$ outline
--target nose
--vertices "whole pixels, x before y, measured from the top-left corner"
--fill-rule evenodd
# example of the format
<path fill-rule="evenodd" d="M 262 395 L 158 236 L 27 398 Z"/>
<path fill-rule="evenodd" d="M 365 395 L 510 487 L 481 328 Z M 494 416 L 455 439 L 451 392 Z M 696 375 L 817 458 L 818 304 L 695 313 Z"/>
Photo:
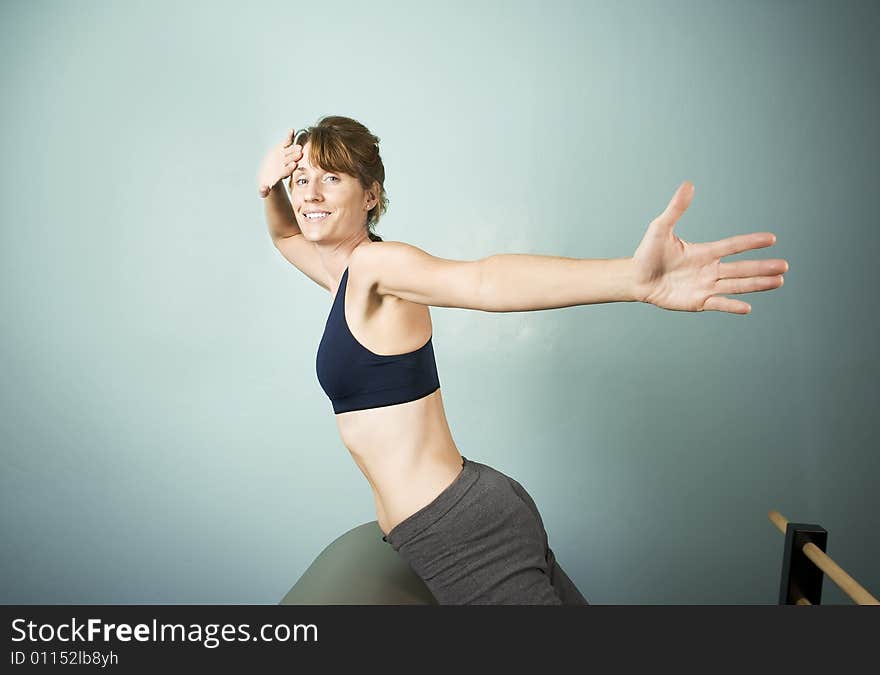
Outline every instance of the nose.
<path fill-rule="evenodd" d="M 305 190 L 304 199 L 309 202 L 312 201 L 320 201 L 322 198 L 319 182 L 314 180 L 310 180 L 307 185 Z"/>

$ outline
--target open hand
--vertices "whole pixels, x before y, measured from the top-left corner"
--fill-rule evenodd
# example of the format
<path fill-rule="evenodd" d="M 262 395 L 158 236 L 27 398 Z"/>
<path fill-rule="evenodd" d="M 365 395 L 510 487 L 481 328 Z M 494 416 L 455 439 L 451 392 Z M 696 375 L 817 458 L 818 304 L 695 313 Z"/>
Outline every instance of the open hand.
<path fill-rule="evenodd" d="M 273 186 L 285 178 L 289 177 L 296 168 L 298 162 L 302 157 L 302 146 L 293 144 L 294 130 L 290 129 L 281 144 L 270 149 L 262 161 L 258 171 L 257 179 L 259 194 L 264 198 L 268 196 Z"/>
<path fill-rule="evenodd" d="M 781 259 L 755 260 L 721 263 L 720 258 L 749 250 L 769 247 L 776 243 L 775 233 L 763 232 L 740 235 L 709 243 L 692 243 L 682 240 L 673 233 L 675 224 L 690 204 L 694 193 L 694 185 L 686 180 L 677 190 L 665 211 L 652 221 L 633 258 L 637 296 L 639 300 L 670 310 L 698 312 L 706 310 L 723 311 L 738 314 L 748 314 L 752 307 L 746 302 L 719 296 L 719 294 L 738 294 L 775 289 L 783 285 L 783 275 L 789 268 L 787 261 Z"/>

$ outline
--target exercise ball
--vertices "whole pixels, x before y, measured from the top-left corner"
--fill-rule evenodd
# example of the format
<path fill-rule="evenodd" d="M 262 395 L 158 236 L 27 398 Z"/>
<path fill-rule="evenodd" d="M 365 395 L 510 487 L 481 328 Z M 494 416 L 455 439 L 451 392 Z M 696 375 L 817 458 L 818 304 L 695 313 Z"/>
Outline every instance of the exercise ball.
<path fill-rule="evenodd" d="M 424 583 L 388 543 L 382 540 L 383 533 L 375 520 L 349 530 L 331 543 L 322 551 L 278 604 L 285 605 L 433 605 L 438 604 Z"/>

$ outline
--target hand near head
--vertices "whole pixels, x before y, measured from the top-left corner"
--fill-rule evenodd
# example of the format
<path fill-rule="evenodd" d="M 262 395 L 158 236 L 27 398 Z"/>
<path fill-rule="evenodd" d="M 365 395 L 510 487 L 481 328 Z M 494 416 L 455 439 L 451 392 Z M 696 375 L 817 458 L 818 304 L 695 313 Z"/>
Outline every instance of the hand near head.
<path fill-rule="evenodd" d="M 747 315 L 752 307 L 745 302 L 719 296 L 722 294 L 737 294 L 775 289 L 783 285 L 782 274 L 790 268 L 787 261 L 781 259 L 741 261 L 721 264 L 720 258 L 753 249 L 769 247 L 776 243 L 776 236 L 768 232 L 740 235 L 709 243 L 691 243 L 678 238 L 673 231 L 675 224 L 691 203 L 694 192 L 694 185 L 686 180 L 677 190 L 665 211 L 652 221 L 633 258 L 637 296 L 640 300 L 665 309 L 696 312 L 711 310 Z"/>
<path fill-rule="evenodd" d="M 263 159 L 259 168 L 257 178 L 259 194 L 263 198 L 267 197 L 275 184 L 291 175 L 296 168 L 298 162 L 302 157 L 302 145 L 292 145 L 294 137 L 294 130 L 290 129 L 281 144 L 270 149 Z"/>

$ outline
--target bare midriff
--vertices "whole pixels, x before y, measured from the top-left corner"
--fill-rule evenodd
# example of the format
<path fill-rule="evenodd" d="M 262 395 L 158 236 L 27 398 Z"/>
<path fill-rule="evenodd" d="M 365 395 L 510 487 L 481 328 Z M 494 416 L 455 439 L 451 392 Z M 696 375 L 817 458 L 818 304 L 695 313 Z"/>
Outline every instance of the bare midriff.
<path fill-rule="evenodd" d="M 378 525 L 386 535 L 401 522 L 429 504 L 457 478 L 462 469 L 462 457 L 453 440 L 446 418 L 440 388 L 419 400 L 401 404 L 337 414 L 336 419 L 341 438 L 371 486 L 374 494 Z"/>

